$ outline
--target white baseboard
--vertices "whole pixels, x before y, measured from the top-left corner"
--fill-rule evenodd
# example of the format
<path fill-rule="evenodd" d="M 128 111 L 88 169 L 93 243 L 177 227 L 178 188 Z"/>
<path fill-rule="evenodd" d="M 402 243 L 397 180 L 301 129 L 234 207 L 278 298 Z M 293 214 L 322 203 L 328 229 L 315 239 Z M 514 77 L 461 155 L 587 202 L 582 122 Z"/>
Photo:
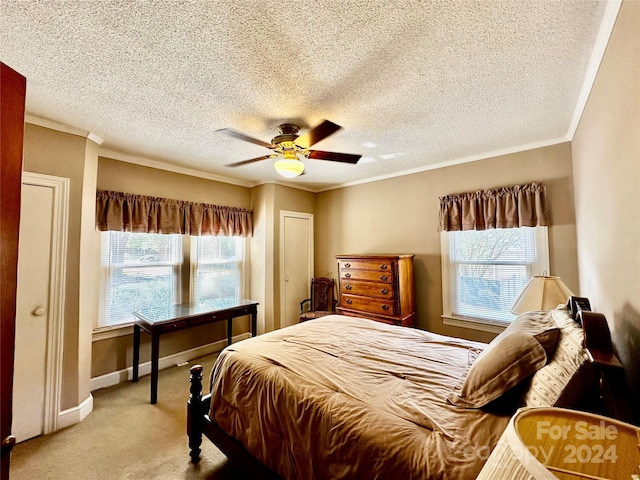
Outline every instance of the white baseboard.
<path fill-rule="evenodd" d="M 91 393 L 88 398 L 76 407 L 71 408 L 60 412 L 57 420 L 56 431 L 78 423 L 88 416 L 93 410 L 93 398 Z"/>
<path fill-rule="evenodd" d="M 226 339 L 209 344 L 173 354 L 159 359 L 158 368 L 160 370 L 204 356 L 219 352 L 228 345 Z M 132 379 L 133 373 L 132 366 L 128 368 L 92 378 L 90 382 L 90 390 L 93 391 L 123 383 Z M 150 374 L 151 370 L 151 361 L 139 364 L 139 376 Z M 233 343 L 252 337 L 248 332 L 233 337 Z"/>

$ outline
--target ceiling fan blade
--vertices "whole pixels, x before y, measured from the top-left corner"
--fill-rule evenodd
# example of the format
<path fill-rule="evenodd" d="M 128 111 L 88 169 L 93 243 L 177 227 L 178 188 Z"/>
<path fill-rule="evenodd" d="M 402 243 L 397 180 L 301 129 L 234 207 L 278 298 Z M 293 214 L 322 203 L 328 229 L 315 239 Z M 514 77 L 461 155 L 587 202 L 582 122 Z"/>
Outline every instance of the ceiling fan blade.
<path fill-rule="evenodd" d="M 215 131 L 229 136 L 245 141 L 268 148 L 274 147 L 269 143 L 263 141 L 249 136 L 238 131 L 228 128 L 219 129 Z"/>
<path fill-rule="evenodd" d="M 301 135 L 295 140 L 296 144 L 303 148 L 308 148 L 318 142 L 334 133 L 343 127 L 327 120 L 324 120 L 321 124 Z"/>
<path fill-rule="evenodd" d="M 225 166 L 230 167 L 236 167 L 240 166 L 245 165 L 270 158 L 274 156 L 275 155 L 267 155 L 255 158 L 237 162 L 225 165 Z"/>
<path fill-rule="evenodd" d="M 311 159 L 319 159 L 324 160 L 341 162 L 345 163 L 356 164 L 362 156 L 362 155 L 340 153 L 334 152 L 330 152 L 315 150 L 310 150 L 307 157 Z"/>

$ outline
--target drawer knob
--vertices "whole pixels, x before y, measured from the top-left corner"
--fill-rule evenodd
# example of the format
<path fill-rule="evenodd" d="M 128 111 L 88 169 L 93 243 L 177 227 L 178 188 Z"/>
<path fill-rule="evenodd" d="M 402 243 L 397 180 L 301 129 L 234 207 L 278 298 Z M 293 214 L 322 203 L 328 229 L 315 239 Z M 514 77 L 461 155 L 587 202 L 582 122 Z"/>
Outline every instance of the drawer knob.
<path fill-rule="evenodd" d="M 346 303 L 348 304 L 352 304 L 352 300 L 350 299 L 346 299 Z"/>
<path fill-rule="evenodd" d="M 380 279 L 383 281 L 387 281 L 388 279 L 389 278 L 385 275 L 381 275 L 383 276 L 380 276 Z"/>
<path fill-rule="evenodd" d="M 350 268 L 351 266 L 351 264 L 350 263 L 346 263 L 344 264 L 345 268 Z"/>
<path fill-rule="evenodd" d="M 384 288 L 380 290 L 382 294 L 388 294 L 389 292 L 389 290 L 385 288 Z"/>
<path fill-rule="evenodd" d="M 351 274 L 349 273 L 345 273 L 345 277 L 348 278 L 352 277 L 351 276 Z"/>
<path fill-rule="evenodd" d="M 389 310 L 389 306 L 385 304 L 384 305 L 383 303 L 382 308 L 384 311 L 388 311 Z"/>
<path fill-rule="evenodd" d="M 345 288 L 346 290 L 350 290 L 352 289 L 352 285 L 346 285 Z"/>
<path fill-rule="evenodd" d="M 383 270 L 386 270 L 388 267 L 388 265 L 384 264 L 379 267 Z"/>

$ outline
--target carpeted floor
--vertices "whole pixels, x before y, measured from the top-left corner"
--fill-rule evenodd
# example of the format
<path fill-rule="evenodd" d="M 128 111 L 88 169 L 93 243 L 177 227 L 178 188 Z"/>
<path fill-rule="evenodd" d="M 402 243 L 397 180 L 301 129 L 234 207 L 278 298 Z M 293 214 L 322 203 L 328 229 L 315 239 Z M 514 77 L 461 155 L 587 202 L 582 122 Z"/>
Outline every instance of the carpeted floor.
<path fill-rule="evenodd" d="M 239 480 L 244 478 L 208 439 L 203 438 L 201 461 L 195 465 L 190 463 L 186 432 L 186 403 L 189 392 L 189 368 L 196 363 L 202 364 L 207 377 L 216 356 L 208 356 L 181 367 L 176 366 L 160 371 L 158 403 L 154 406 L 149 403 L 149 376 L 142 377 L 138 383 L 129 382 L 113 387 L 93 392 L 95 410 L 80 423 L 55 433 L 38 437 L 16 445 L 11 455 L 10 480 L 119 480 L 174 479 Z"/>

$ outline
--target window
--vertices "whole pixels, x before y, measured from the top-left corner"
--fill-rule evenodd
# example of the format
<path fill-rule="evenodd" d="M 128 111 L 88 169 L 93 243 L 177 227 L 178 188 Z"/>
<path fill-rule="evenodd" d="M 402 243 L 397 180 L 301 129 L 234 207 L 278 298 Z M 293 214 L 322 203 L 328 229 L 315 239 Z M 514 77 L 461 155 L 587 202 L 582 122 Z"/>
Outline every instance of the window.
<path fill-rule="evenodd" d="M 133 311 L 150 306 L 169 305 L 212 298 L 243 297 L 245 237 L 212 236 L 190 237 L 182 235 L 135 233 L 109 231 L 101 233 L 101 275 L 97 328 L 114 327 L 129 324 L 134 321 Z"/>
<path fill-rule="evenodd" d="M 515 316 L 509 311 L 531 276 L 549 272 L 547 227 L 520 228 L 442 232 L 443 301 L 445 324 L 463 326 L 492 331 L 496 330 L 481 325 L 500 325 L 513 320 Z"/>
<path fill-rule="evenodd" d="M 132 312 L 140 308 L 157 305 L 172 305 L 180 302 L 180 273 L 183 260 L 181 236 L 109 231 L 101 233 L 101 274 L 98 320 L 98 327 L 107 327 L 132 322 L 134 318 Z"/>
<path fill-rule="evenodd" d="M 245 241 L 243 237 L 201 236 L 192 238 L 191 257 L 191 301 L 195 302 L 210 298 L 233 297 L 243 297 L 243 289 L 244 249 Z"/>

